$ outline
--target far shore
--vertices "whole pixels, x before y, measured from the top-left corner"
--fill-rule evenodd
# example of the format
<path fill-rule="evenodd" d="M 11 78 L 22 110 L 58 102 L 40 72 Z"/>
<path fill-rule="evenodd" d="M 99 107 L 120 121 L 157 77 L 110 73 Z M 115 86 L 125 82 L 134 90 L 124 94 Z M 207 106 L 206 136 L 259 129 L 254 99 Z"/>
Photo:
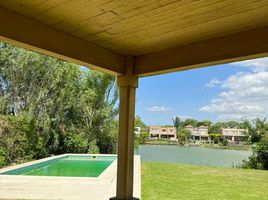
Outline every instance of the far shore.
<path fill-rule="evenodd" d="M 153 140 L 147 141 L 141 145 L 168 145 L 175 146 L 192 147 L 202 147 L 216 149 L 236 150 L 248 151 L 252 151 L 252 147 L 249 145 L 228 145 L 224 146 L 219 144 L 205 143 L 199 143 L 201 144 L 195 143 L 188 143 L 183 145 L 178 143 L 179 142 L 167 140 L 161 139 L 163 140 Z"/>

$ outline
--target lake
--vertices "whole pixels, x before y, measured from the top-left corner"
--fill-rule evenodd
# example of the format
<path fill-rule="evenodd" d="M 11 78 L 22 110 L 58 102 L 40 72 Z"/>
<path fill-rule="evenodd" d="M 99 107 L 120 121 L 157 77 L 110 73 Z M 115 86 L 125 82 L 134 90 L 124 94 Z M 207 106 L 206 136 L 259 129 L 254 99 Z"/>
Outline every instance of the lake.
<path fill-rule="evenodd" d="M 251 152 L 249 151 L 232 150 L 218 149 L 214 149 L 202 147 L 184 147 L 173 145 L 139 145 L 138 149 L 134 153 L 141 156 L 142 161 L 167 162 L 174 163 L 184 163 L 198 165 L 214 166 L 227 167 L 231 167 L 238 164 L 242 162 L 242 160 L 247 159 Z"/>

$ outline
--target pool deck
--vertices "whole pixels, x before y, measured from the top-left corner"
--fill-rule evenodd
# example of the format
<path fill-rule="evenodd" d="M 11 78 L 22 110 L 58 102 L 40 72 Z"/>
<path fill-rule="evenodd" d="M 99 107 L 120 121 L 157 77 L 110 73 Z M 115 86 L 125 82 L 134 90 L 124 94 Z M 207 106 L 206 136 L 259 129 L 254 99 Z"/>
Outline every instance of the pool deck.
<path fill-rule="evenodd" d="M 70 199 L 74 200 L 77 199 L 81 200 L 85 199 L 100 200 L 105 200 L 115 196 L 116 186 L 116 181 L 117 159 L 98 177 L 68 177 L 36 176 L 14 175 L 0 175 L 0 199 L 40 199 L 45 200 L 63 199 L 61 200 Z M 140 156 L 134 155 L 134 196 L 141 199 L 141 169 Z M 71 155 L 86 156 L 85 154 L 63 154 L 65 155 L 56 156 L 22 164 L 2 169 L 0 169 L 0 173 L 6 171 L 38 163 L 52 159 L 66 156 L 67 155 Z M 97 156 L 116 156 L 109 154 L 94 154 Z M 86 154 L 89 156 L 93 154 Z"/>

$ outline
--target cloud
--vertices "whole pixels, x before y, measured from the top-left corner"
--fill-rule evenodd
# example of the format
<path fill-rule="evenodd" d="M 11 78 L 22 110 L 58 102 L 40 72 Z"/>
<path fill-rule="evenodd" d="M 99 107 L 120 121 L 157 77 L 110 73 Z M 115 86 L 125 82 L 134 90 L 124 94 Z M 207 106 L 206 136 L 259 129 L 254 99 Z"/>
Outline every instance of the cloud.
<path fill-rule="evenodd" d="M 147 111 L 154 112 L 166 112 L 170 110 L 170 109 L 164 106 L 153 106 L 146 108 Z"/>
<path fill-rule="evenodd" d="M 268 116 L 268 58 L 264 59 L 245 61 L 235 64 L 242 66 L 251 68 L 250 72 L 241 72 L 230 76 L 219 84 L 222 91 L 206 105 L 202 106 L 199 110 L 203 112 L 217 113 L 220 120 L 232 120 L 251 119 L 259 117 L 263 118 Z"/>
<path fill-rule="evenodd" d="M 209 83 L 205 84 L 205 87 L 211 88 L 215 87 L 221 83 L 221 81 L 217 80 L 219 79 L 213 78 Z"/>
<path fill-rule="evenodd" d="M 268 69 L 268 57 L 264 57 L 266 58 L 262 58 L 250 60 L 243 61 L 231 63 L 231 65 L 233 65 L 243 67 L 247 67 L 251 68 L 253 72 L 267 71 Z"/>

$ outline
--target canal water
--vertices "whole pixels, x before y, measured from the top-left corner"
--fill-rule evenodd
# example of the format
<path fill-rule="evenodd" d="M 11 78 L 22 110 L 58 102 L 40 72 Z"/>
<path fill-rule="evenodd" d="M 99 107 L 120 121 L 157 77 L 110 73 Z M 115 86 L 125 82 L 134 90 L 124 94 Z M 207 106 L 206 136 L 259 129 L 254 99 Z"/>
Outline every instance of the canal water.
<path fill-rule="evenodd" d="M 148 161 L 159 162 L 182 163 L 198 165 L 214 166 L 225 167 L 231 167 L 236 165 L 242 162 L 242 160 L 246 159 L 250 156 L 251 152 L 250 151 L 234 150 L 214 149 L 202 147 L 184 147 L 173 145 L 139 145 L 134 154 L 141 155 L 141 160 L 146 162 Z"/>

